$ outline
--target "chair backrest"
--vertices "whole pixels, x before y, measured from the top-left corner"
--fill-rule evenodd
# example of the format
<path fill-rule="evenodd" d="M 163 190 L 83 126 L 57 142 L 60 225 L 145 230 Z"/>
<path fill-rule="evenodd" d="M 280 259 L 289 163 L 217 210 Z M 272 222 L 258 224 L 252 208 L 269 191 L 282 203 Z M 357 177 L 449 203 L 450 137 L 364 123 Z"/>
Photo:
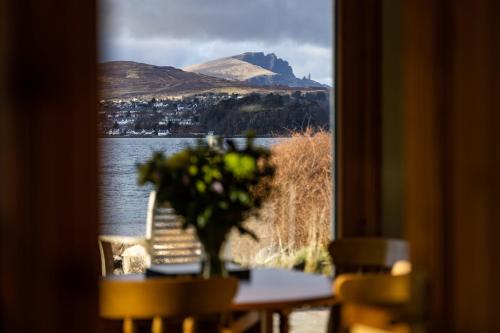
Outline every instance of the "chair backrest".
<path fill-rule="evenodd" d="M 113 256 L 112 245 L 111 243 L 104 240 L 100 237 L 98 239 L 99 250 L 100 254 L 101 270 L 101 275 L 104 276 L 108 275 L 113 274 L 114 268 L 114 260 Z"/>
<path fill-rule="evenodd" d="M 336 278 L 334 284 L 336 297 L 341 305 L 336 332 L 354 331 L 357 325 L 363 325 L 366 331 L 397 332 L 414 332 L 423 332 L 422 327 L 418 328 L 423 318 L 418 309 L 412 305 L 413 301 L 412 278 L 410 274 L 396 276 L 387 274 L 369 274 L 343 274 Z"/>
<path fill-rule="evenodd" d="M 360 304 L 386 306 L 400 305 L 409 304 L 411 292 L 410 285 L 410 275 L 406 274 L 397 276 L 385 274 L 343 274 L 335 279 L 335 294 L 339 301 L 344 303 L 349 302 Z"/>
<path fill-rule="evenodd" d="M 133 280 L 111 279 L 100 280 L 100 317 L 106 319 L 123 320 L 146 319 L 176 317 L 185 317 L 221 313 L 230 309 L 233 298 L 237 290 L 238 282 L 236 278 L 215 278 L 209 279 L 187 278 L 151 278 L 143 280 Z"/>
<path fill-rule="evenodd" d="M 174 213 L 174 210 L 166 204 L 161 206 L 158 205 L 156 199 L 156 192 L 152 191 L 149 197 L 146 227 L 146 238 L 149 244 L 148 248 L 151 258 L 151 264 L 173 264 L 195 262 L 200 261 L 201 255 L 201 245 L 193 228 L 182 229 L 182 218 Z"/>
<path fill-rule="evenodd" d="M 336 274 L 351 273 L 367 273 L 372 272 L 389 273 L 395 262 L 402 260 L 408 260 L 409 256 L 409 250 L 407 241 L 398 239 L 376 238 L 366 237 L 368 238 L 345 238 L 333 241 L 330 245 L 329 250 L 335 269 Z"/>
<path fill-rule="evenodd" d="M 229 311 L 238 286 L 238 281 L 232 278 L 197 279 L 186 278 L 158 278 L 138 281 L 111 279 L 100 280 L 100 315 L 102 319 L 123 320 L 123 333 L 132 333 L 137 331 L 137 321 L 151 320 L 151 332 L 160 333 L 164 331 L 164 319 L 191 319 L 184 322 L 184 329 L 176 327 L 174 332 L 193 332 L 197 322 L 192 319 L 218 314 L 222 314 Z M 216 320 L 212 317 L 210 325 L 201 327 L 202 331 L 206 329 L 211 332 L 222 331 L 221 316 L 215 316 Z"/>

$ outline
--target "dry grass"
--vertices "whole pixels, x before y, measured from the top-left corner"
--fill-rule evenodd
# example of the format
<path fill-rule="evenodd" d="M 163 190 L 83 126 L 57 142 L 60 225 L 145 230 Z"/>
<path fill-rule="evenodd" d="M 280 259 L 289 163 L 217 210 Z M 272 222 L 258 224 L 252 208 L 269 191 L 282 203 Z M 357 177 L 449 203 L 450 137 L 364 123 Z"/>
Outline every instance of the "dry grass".
<path fill-rule="evenodd" d="M 296 249 L 315 243 L 325 244 L 329 240 L 332 195 L 331 176 L 331 135 L 326 132 L 319 132 L 315 134 L 309 129 L 306 133 L 293 135 L 291 139 L 273 147 L 273 162 L 277 167 L 277 172 L 273 184 L 273 193 L 260 214 L 263 221 L 269 221 L 274 225 L 276 241 L 281 248 Z"/>
<path fill-rule="evenodd" d="M 261 240 L 257 243 L 238 237 L 232 237 L 232 251 L 234 258 L 246 264 L 257 265 L 261 264 L 268 265 L 293 266 L 303 255 L 304 249 L 308 249 L 307 257 L 311 257 L 310 253 L 323 253 L 324 246 L 328 243 L 330 234 L 330 223 L 332 207 L 332 175 L 331 171 L 332 155 L 331 136 L 328 132 L 322 131 L 315 133 L 311 129 L 303 133 L 293 134 L 291 138 L 272 147 L 273 161 L 276 166 L 276 175 L 273 181 L 273 192 L 261 211 L 259 221 L 249 221 L 249 227 L 256 231 Z"/>

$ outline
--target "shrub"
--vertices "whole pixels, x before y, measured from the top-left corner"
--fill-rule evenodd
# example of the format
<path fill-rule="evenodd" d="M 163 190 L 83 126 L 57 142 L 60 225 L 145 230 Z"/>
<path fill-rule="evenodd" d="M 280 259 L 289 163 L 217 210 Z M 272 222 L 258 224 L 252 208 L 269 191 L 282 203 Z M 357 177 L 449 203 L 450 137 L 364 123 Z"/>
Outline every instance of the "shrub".
<path fill-rule="evenodd" d="M 272 155 L 272 162 L 276 168 L 276 173 L 271 185 L 272 189 L 271 194 L 261 209 L 259 216 L 259 221 L 249 220 L 248 227 L 256 232 L 260 239 L 258 243 L 239 237 L 233 236 L 232 243 L 232 254 L 235 259 L 245 264 L 288 267 L 300 267 L 304 268 L 317 265 L 324 267 L 325 248 L 330 239 L 330 229 L 332 205 L 332 155 L 331 134 L 325 131 L 315 132 L 309 128 L 306 132 L 292 134 L 291 138 L 282 141 L 271 147 Z M 323 268 L 311 269 L 306 270 L 323 271 Z M 298 264 L 302 255 L 303 265 Z M 307 263 L 306 257 L 310 259 L 310 264 Z"/>
<path fill-rule="evenodd" d="M 306 132 L 293 134 L 291 138 L 272 147 L 272 162 L 276 167 L 275 177 L 271 185 L 272 193 L 261 211 L 261 219 L 272 224 L 275 229 L 274 236 L 274 241 L 282 248 L 294 250 L 316 243 L 324 245 L 329 241 L 332 204 L 332 153 L 331 136 L 328 132 L 322 131 L 314 133 L 310 128 Z"/>

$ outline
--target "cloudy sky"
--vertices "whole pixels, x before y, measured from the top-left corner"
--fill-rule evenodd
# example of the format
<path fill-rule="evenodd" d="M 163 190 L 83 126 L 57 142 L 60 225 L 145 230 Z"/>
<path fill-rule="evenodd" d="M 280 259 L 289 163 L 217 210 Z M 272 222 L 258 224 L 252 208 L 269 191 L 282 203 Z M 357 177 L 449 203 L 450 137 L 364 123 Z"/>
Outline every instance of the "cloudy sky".
<path fill-rule="evenodd" d="M 129 60 L 157 65 L 167 65 L 181 68 L 188 65 L 251 51 L 272 52 L 290 63 L 296 76 L 301 77 L 310 73 L 312 79 L 324 83 L 331 84 L 332 36 L 332 7 L 331 0 L 101 0 L 100 32 L 100 61 Z"/>

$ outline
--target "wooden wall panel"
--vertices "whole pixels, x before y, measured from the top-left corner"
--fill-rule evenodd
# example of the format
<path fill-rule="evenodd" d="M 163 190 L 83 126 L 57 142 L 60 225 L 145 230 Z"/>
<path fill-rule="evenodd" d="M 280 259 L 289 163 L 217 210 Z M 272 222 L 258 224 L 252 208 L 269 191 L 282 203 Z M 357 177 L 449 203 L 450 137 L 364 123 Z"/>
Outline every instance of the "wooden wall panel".
<path fill-rule="evenodd" d="M 450 110 L 447 123 L 450 128 L 447 147 L 450 152 L 448 189 L 450 211 L 447 230 L 450 234 L 449 251 L 450 270 L 448 275 L 450 282 L 449 298 L 451 332 L 499 332 L 500 296 L 500 223 L 499 215 L 500 191 L 499 181 L 500 173 L 500 107 L 499 96 L 500 67 L 499 63 L 500 35 L 500 4 L 496 1 L 479 0 L 474 2 L 468 1 L 455 1 L 449 3 L 452 46 L 450 60 L 449 92 Z"/>
<path fill-rule="evenodd" d="M 5 0 L 1 2 L 3 19 L 0 45 L 2 93 L 0 116 L 1 128 L 0 161 L 0 305 L 2 314 L 0 332 L 97 332 L 97 284 L 99 273 L 97 240 L 98 226 L 97 174 L 98 166 L 96 121 L 96 7 L 94 1 L 30 0 L 23 1 Z"/>
<path fill-rule="evenodd" d="M 337 79 L 336 83 L 337 89 L 336 129 L 337 175 L 337 224 L 339 237 L 356 236 L 371 236 L 380 234 L 381 140 L 381 51 L 381 26 L 382 4 L 381 0 L 337 0 L 337 7 Z"/>
<path fill-rule="evenodd" d="M 443 326 L 440 322 L 444 317 L 445 282 L 446 246 L 446 226 L 442 223 L 445 219 L 445 170 L 446 152 L 444 147 L 446 110 L 444 97 L 447 72 L 444 55 L 445 39 L 443 26 L 445 18 L 444 7 L 437 7 L 435 0 L 407 1 L 404 10 L 405 14 L 404 21 L 405 28 L 404 71 L 404 120 L 405 190 L 405 205 L 404 210 L 406 227 L 411 247 L 413 265 L 416 269 L 423 270 L 432 277 L 431 286 L 434 296 L 428 310 L 432 320 L 439 327 Z"/>
<path fill-rule="evenodd" d="M 499 312 L 500 286 L 500 258 L 499 253 L 500 233 L 498 206 L 500 199 L 499 172 L 500 113 L 498 98 L 500 73 L 498 62 L 499 57 L 500 7 L 497 1 L 410 0 L 406 2 L 405 13 L 406 28 L 405 33 L 406 50 L 404 55 L 405 71 L 405 139 L 406 173 L 405 214 L 412 251 L 412 259 L 416 269 L 428 275 L 431 332 L 500 332 Z"/>
<path fill-rule="evenodd" d="M 400 238 L 404 237 L 403 226 L 403 146 L 402 103 L 403 80 L 402 69 L 402 19 L 401 14 L 403 5 L 401 1 L 383 0 L 382 25 L 382 95 L 382 109 L 381 113 L 382 123 L 382 129 L 381 196 L 381 236 L 386 237 Z"/>

